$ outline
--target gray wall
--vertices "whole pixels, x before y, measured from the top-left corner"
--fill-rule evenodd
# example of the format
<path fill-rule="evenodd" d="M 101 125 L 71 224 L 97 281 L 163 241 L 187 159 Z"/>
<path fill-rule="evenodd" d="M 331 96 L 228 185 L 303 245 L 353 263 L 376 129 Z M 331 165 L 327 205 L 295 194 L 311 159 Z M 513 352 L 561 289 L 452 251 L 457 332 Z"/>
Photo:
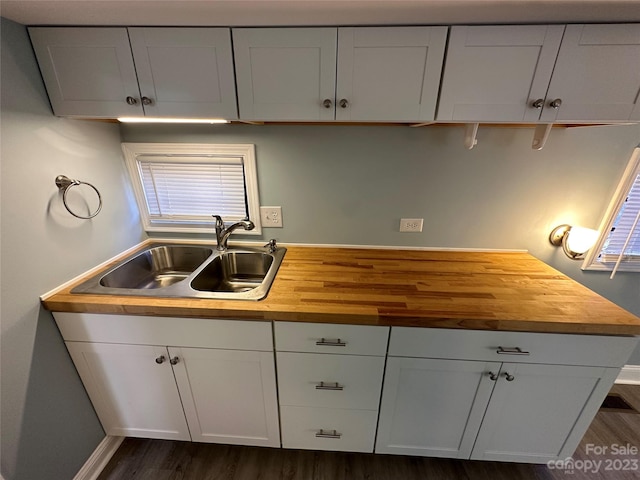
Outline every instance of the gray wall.
<path fill-rule="evenodd" d="M 640 316 L 640 273 L 620 273 L 611 281 L 606 273 L 580 271 L 580 262 L 570 260 L 548 242 L 548 234 L 557 224 L 566 223 L 597 228 L 633 149 L 640 140 L 640 125 L 554 129 L 543 151 L 531 150 L 533 128 L 480 128 L 477 147 L 468 152 L 463 145 L 463 127 L 347 126 L 142 126 L 122 125 L 122 141 L 140 142 L 255 143 L 261 204 L 282 206 L 284 229 L 266 229 L 262 239 L 274 237 L 284 242 L 440 247 L 527 249 L 535 256 L 636 314 Z M 425 218 L 423 233 L 398 233 L 401 217 Z M 639 348 L 631 360 L 640 365 Z"/>
<path fill-rule="evenodd" d="M 50 314 L 41 308 L 38 296 L 140 241 L 143 237 L 137 212 L 132 207 L 132 195 L 120 154 L 118 127 L 114 124 L 68 120 L 53 117 L 24 26 L 2 19 L 1 28 L 1 135 L 1 277 L 1 457 L 1 473 L 5 480 L 69 480 L 74 476 L 105 435 L 100 426 Z M 63 210 L 54 179 L 59 173 L 91 182 L 99 188 L 104 198 L 104 209 L 94 220 L 77 220 Z"/>

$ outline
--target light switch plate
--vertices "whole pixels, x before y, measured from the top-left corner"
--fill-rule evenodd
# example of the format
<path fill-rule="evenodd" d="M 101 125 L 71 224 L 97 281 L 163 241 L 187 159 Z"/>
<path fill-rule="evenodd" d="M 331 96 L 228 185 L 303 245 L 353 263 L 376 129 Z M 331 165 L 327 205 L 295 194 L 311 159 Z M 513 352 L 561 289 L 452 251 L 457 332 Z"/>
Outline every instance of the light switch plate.
<path fill-rule="evenodd" d="M 422 232 L 423 224 L 423 218 L 403 218 L 400 222 L 400 227 L 399 232 Z"/>
<path fill-rule="evenodd" d="M 280 206 L 261 206 L 260 209 L 261 223 L 263 227 L 283 227 L 282 216 L 282 210 Z"/>

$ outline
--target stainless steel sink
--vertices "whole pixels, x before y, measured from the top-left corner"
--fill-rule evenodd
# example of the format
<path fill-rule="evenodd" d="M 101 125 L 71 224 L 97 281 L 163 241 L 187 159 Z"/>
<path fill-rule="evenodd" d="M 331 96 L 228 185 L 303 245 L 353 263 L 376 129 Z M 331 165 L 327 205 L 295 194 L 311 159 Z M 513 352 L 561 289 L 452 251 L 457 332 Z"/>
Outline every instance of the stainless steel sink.
<path fill-rule="evenodd" d="M 239 248 L 232 247 L 222 252 L 209 247 L 164 244 L 150 247 L 123 260 L 107 272 L 95 276 L 72 289 L 72 293 L 81 293 L 123 295 L 220 299 L 259 300 L 266 296 L 275 278 L 278 269 L 286 252 L 286 248 L 278 247 L 273 252 L 269 249 Z"/>

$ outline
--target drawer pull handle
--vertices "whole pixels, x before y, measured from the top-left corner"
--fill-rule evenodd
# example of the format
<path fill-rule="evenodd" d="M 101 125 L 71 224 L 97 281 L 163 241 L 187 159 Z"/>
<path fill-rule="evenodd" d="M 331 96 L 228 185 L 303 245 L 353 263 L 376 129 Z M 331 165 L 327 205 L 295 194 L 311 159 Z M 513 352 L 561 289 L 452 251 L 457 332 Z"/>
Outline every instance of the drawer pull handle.
<path fill-rule="evenodd" d="M 499 375 L 493 372 L 488 372 L 488 373 L 490 380 L 495 381 L 497 381 Z"/>
<path fill-rule="evenodd" d="M 504 372 L 504 375 L 507 381 L 511 382 L 512 381 L 515 379 L 514 375 L 507 373 L 509 372 Z"/>
<path fill-rule="evenodd" d="M 314 435 L 318 438 L 322 438 L 339 439 L 341 438 L 342 434 L 337 432 L 334 428 L 334 430 L 329 430 L 325 431 L 324 429 L 319 429 L 321 430 Z"/>
<path fill-rule="evenodd" d="M 505 348 L 501 346 L 499 346 L 496 353 L 498 354 L 513 355 L 530 355 L 530 352 L 527 351 L 523 351 L 520 347 L 509 348 Z"/>
<path fill-rule="evenodd" d="M 340 391 L 344 390 L 344 386 L 338 384 L 340 383 L 336 382 L 327 383 L 323 382 L 320 382 L 319 384 L 315 386 L 315 389 L 320 390 L 325 390 Z"/>
<path fill-rule="evenodd" d="M 346 342 L 342 342 L 340 338 L 336 339 L 327 339 L 323 337 L 321 340 L 316 342 L 317 347 L 318 346 L 329 346 L 344 347 L 346 346 Z"/>

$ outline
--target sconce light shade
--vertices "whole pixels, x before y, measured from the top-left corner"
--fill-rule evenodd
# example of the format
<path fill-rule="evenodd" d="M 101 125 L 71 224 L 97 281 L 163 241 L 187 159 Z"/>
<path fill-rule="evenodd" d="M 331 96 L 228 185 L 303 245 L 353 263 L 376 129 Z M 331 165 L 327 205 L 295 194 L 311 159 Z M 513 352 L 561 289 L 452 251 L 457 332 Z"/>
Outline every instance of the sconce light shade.
<path fill-rule="evenodd" d="M 564 253 L 570 258 L 575 259 L 579 259 L 583 258 L 585 253 L 594 245 L 597 240 L 599 234 L 597 230 L 576 226 L 572 227 L 566 223 L 555 228 L 551 233 L 549 237 L 550 242 L 556 246 L 562 246 Z"/>

